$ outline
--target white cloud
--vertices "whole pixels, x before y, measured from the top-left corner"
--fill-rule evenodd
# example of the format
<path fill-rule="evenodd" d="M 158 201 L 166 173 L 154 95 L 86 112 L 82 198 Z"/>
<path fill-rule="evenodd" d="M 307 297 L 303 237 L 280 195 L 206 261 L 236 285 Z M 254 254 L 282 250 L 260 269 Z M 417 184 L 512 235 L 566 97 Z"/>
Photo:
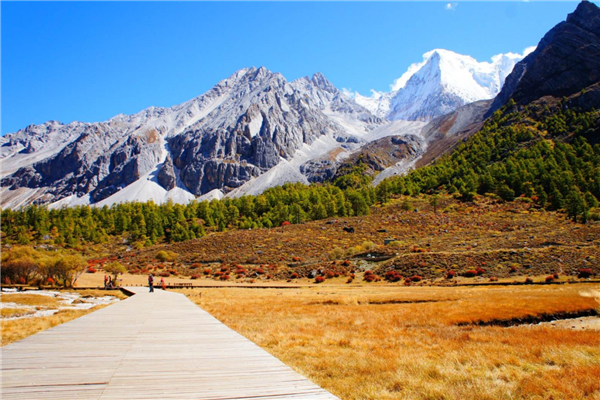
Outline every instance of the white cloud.
<path fill-rule="evenodd" d="M 523 53 L 523 57 L 527 56 L 528 55 L 534 51 L 538 47 L 536 46 L 530 46 L 525 49 Z"/>
<path fill-rule="evenodd" d="M 458 4 L 456 3 L 448 3 L 445 5 L 445 9 L 449 11 L 453 11 L 456 10 Z"/>

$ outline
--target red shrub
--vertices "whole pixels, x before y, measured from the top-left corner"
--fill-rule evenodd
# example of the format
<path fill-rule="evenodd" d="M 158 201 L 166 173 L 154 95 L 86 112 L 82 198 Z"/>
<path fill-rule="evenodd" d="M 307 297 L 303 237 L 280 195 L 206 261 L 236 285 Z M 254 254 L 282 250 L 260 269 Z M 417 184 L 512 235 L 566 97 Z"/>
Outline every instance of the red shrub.
<path fill-rule="evenodd" d="M 489 281 L 492 282 L 497 282 L 498 280 L 498 278 L 496 277 L 490 277 Z"/>
<path fill-rule="evenodd" d="M 191 265 L 190 268 L 192 269 L 196 269 L 202 267 L 202 264 L 198 263 L 195 263 Z"/>
<path fill-rule="evenodd" d="M 547 276 L 545 279 L 546 282 L 553 282 L 555 280 L 554 276 Z"/>
<path fill-rule="evenodd" d="M 403 277 L 398 273 L 400 272 L 393 270 L 391 270 L 385 273 L 385 279 L 391 282 L 397 282 L 403 279 Z"/>
<path fill-rule="evenodd" d="M 325 272 L 325 275 L 326 279 L 330 279 L 334 277 L 335 277 L 335 273 L 329 270 Z"/>
<path fill-rule="evenodd" d="M 345 266 L 350 266 L 350 261 L 346 260 L 342 262 L 342 265 Z"/>
<path fill-rule="evenodd" d="M 299 278 L 299 274 L 295 272 L 291 274 L 291 279 L 297 279 Z"/>
<path fill-rule="evenodd" d="M 195 280 L 200 278 L 201 277 L 197 274 L 195 274 L 191 276 L 190 279 Z"/>
<path fill-rule="evenodd" d="M 55 280 L 52 277 L 48 277 L 50 278 L 47 278 L 46 282 L 48 283 L 46 284 L 53 285 L 55 284 Z"/>
<path fill-rule="evenodd" d="M 325 281 L 325 278 L 322 276 L 317 276 L 315 279 L 315 283 L 321 283 Z"/>
<path fill-rule="evenodd" d="M 451 271 L 448 271 L 446 275 L 446 279 L 454 279 L 456 275 L 456 272 L 453 270 L 449 270 Z"/>
<path fill-rule="evenodd" d="M 513 273 L 517 271 L 517 270 L 516 266 L 511 266 L 510 268 L 510 272 Z"/>
<path fill-rule="evenodd" d="M 26 278 L 20 277 L 18 279 L 18 283 L 21 284 L 25 284 L 27 283 L 25 279 Z"/>
<path fill-rule="evenodd" d="M 230 279 L 230 275 L 226 274 L 225 274 L 221 276 L 220 279 L 221 280 L 228 280 Z"/>
<path fill-rule="evenodd" d="M 594 275 L 594 274 L 591 268 L 580 268 L 579 271 L 578 277 L 581 278 L 586 279 L 584 278 L 589 278 Z"/>
<path fill-rule="evenodd" d="M 525 282 L 527 284 L 531 284 L 533 283 L 533 279 L 529 277 L 526 277 Z"/>
<path fill-rule="evenodd" d="M 369 274 L 364 276 L 364 281 L 369 282 L 374 282 L 377 278 L 377 276 L 372 274 Z"/>
<path fill-rule="evenodd" d="M 420 276 L 416 275 L 412 277 L 411 276 L 411 281 L 414 282 L 418 282 L 422 280 L 423 278 Z"/>
<path fill-rule="evenodd" d="M 468 277 L 474 277 L 478 275 L 476 270 L 469 270 L 465 272 L 464 271 L 463 276 Z"/>
<path fill-rule="evenodd" d="M 293 257 L 293 261 L 295 262 L 299 262 L 303 260 L 299 257 L 295 257 L 297 256 Z"/>
<path fill-rule="evenodd" d="M 346 282 L 348 284 L 353 282 L 353 278 L 351 277 L 350 276 Z"/>
<path fill-rule="evenodd" d="M 93 266 L 89 266 L 86 271 L 88 273 L 96 273 L 97 271 Z"/>
<path fill-rule="evenodd" d="M 209 275 L 213 272 L 212 271 L 210 268 L 206 268 L 206 270 L 205 268 L 203 272 L 204 274 L 205 275 Z"/>
<path fill-rule="evenodd" d="M 476 270 L 477 275 L 480 276 L 485 273 L 485 270 L 483 268 L 479 267 L 477 267 Z"/>
<path fill-rule="evenodd" d="M 264 269 L 260 268 L 256 270 L 256 273 L 260 275 L 266 274 L 265 273 Z"/>

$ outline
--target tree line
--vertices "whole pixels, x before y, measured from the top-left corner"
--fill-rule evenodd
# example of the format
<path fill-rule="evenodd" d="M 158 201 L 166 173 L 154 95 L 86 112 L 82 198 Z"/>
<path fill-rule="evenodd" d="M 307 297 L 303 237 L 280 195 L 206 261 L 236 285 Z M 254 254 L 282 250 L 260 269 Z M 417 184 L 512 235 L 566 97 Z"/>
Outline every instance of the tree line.
<path fill-rule="evenodd" d="M 295 183 L 269 189 L 260 195 L 199 202 L 193 201 L 185 205 L 168 202 L 163 204 L 134 202 L 101 207 L 83 206 L 54 209 L 38 205 L 32 205 L 16 210 L 5 210 L 2 215 L 1 228 L 6 241 L 21 244 L 33 242 L 46 242 L 73 247 L 86 243 L 105 243 L 115 237 L 125 236 L 142 245 L 149 245 L 159 242 L 178 242 L 201 237 L 209 230 L 222 231 L 229 229 L 246 229 L 269 228 L 282 225 L 286 221 L 294 224 L 331 217 L 367 215 L 371 205 L 379 199 L 376 190 L 368 185 L 359 187 L 348 186 L 343 189 L 333 184 L 317 185 L 306 185 Z"/>

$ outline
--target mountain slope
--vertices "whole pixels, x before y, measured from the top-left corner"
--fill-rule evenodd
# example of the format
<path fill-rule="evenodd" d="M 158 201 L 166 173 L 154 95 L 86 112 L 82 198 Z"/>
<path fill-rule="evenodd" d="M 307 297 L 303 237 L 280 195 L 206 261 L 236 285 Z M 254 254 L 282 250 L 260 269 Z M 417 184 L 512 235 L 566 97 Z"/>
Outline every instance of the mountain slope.
<path fill-rule="evenodd" d="M 2 205 L 13 207 L 33 202 L 50 203 L 61 201 L 61 205 L 89 203 L 104 204 L 137 199 L 161 202 L 169 199 L 184 202 L 217 189 L 226 193 L 278 165 L 281 160 L 292 160 L 304 146 L 311 146 L 318 137 L 329 137 L 320 149 L 318 141 L 310 152 L 316 157 L 338 146 L 355 149 L 370 131 L 387 123 L 344 95 L 320 74 L 287 82 L 283 76 L 261 67 L 240 70 L 201 96 L 171 108 L 150 108 L 132 116 L 120 115 L 101 123 L 73 123 L 66 125 L 55 122 L 30 127 L 2 138 L 0 156 L 2 160 Z"/>
<path fill-rule="evenodd" d="M 495 111 L 503 105 L 511 98 L 518 104 L 526 104 L 543 96 L 551 95 L 555 97 L 570 96 L 600 80 L 600 8 L 588 1 L 582 1 L 573 13 L 569 14 L 566 20 L 558 24 L 543 37 L 535 51 L 530 54 L 516 66 L 513 73 L 507 78 L 505 86 L 493 103 L 491 111 Z"/>

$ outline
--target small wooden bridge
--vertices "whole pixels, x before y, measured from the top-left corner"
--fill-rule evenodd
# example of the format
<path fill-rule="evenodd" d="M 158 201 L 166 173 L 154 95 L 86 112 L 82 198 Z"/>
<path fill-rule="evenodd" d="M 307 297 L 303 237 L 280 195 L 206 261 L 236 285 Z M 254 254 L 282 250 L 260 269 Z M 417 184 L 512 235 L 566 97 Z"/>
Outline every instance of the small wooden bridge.
<path fill-rule="evenodd" d="M 180 294 L 158 290 L 148 294 L 148 288 L 129 288 L 135 295 L 123 301 L 2 348 L 1 383 L 1 399 L 39 399 L 208 399 L 270 399 L 338 399 L 333 395 L 314 384 L 250 341 L 227 327 Z"/>

